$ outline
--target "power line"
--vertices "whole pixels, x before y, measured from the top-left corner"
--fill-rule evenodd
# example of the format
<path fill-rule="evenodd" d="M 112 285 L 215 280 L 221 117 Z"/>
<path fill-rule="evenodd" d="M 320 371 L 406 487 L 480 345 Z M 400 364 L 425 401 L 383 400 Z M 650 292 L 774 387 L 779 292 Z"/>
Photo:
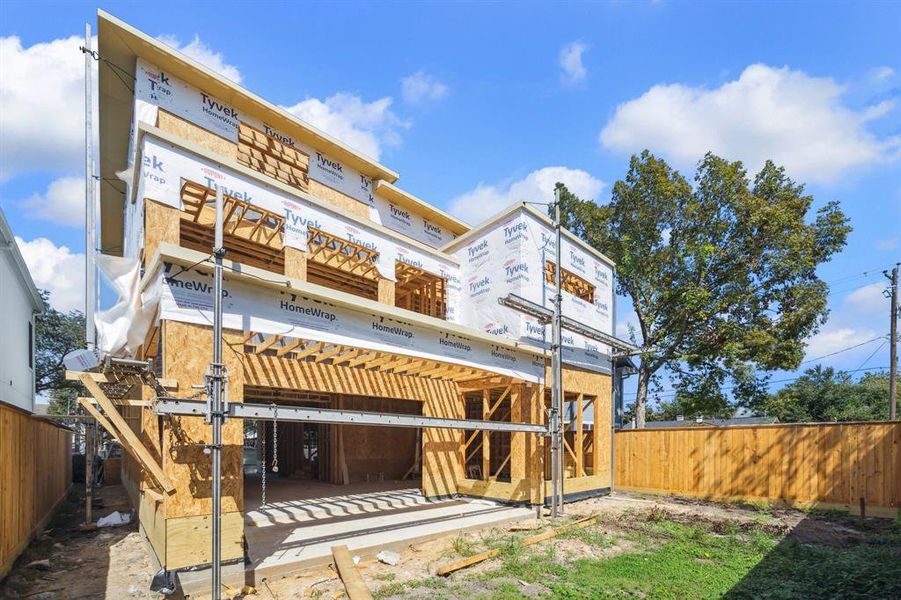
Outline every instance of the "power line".
<path fill-rule="evenodd" d="M 886 340 L 881 344 L 859 365 L 858 369 L 863 368 L 866 364 L 868 362 L 889 342 Z"/>
<path fill-rule="evenodd" d="M 847 347 L 825 355 L 811 359 L 805 360 L 798 364 L 800 365 L 807 364 L 813 362 L 845 352 L 865 345 L 881 339 L 885 339 L 885 335 L 880 336 L 855 345 Z"/>
<path fill-rule="evenodd" d="M 837 372 L 846 373 L 852 373 L 874 371 L 883 371 L 888 370 L 888 366 L 870 367 L 851 370 L 840 370 Z M 648 393 L 648 397 L 657 399 L 662 398 L 667 398 L 677 396 L 680 392 L 672 390 L 656 394 Z M 798 380 L 806 376 L 804 374 L 786 378 L 768 381 L 767 385 L 790 382 Z M 730 391 L 738 387 L 738 383 L 720 389 Z M 636 396 L 638 392 L 628 392 L 623 395 Z"/>

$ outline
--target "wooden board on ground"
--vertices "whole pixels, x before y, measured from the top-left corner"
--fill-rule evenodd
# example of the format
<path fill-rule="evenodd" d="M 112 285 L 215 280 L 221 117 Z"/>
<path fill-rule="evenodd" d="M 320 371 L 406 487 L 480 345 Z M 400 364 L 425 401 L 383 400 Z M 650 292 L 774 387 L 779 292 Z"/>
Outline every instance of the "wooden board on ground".
<path fill-rule="evenodd" d="M 341 578 L 348 596 L 352 600 L 371 600 L 372 597 L 360 574 L 357 570 L 352 558 L 346 545 L 332 546 L 332 552 L 338 573 Z"/>

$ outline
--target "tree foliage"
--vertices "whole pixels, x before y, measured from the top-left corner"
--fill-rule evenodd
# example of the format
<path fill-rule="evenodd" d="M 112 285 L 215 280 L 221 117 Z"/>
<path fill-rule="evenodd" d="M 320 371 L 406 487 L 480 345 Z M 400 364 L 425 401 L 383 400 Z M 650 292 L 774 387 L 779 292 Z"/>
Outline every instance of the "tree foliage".
<path fill-rule="evenodd" d="M 778 391 L 752 404 L 752 408 L 758 413 L 778 417 L 781 422 L 861 421 L 886 420 L 889 413 L 888 404 L 889 378 L 887 373 L 867 373 L 855 381 L 849 373 L 819 366 L 807 369 L 801 377 Z"/>
<path fill-rule="evenodd" d="M 730 396 L 748 402 L 764 393 L 758 372 L 797 368 L 804 354 L 804 342 L 825 321 L 827 285 L 816 276 L 816 268 L 843 247 L 851 227 L 836 202 L 830 202 L 810 215 L 813 198 L 786 175 L 784 169 L 768 161 L 751 181 L 741 162 L 730 162 L 709 153 L 699 163 L 693 184 L 648 151 L 632 157 L 626 177 L 614 185 L 610 204 L 603 206 L 574 196 L 560 184 L 562 224 L 617 262 L 617 293 L 631 297 L 643 346 L 656 350 L 640 357 L 636 418 L 639 428 L 644 424 L 648 389 L 664 367 L 683 401 L 706 406 L 711 415 L 729 404 Z"/>
<path fill-rule="evenodd" d="M 35 342 L 35 371 L 36 393 L 49 395 L 57 399 L 68 399 L 80 385 L 77 381 L 66 381 L 63 357 L 69 352 L 84 347 L 85 317 L 80 311 L 61 312 L 51 306 L 49 301 L 50 293 L 42 289 L 40 293 L 43 301 L 43 311 L 36 319 Z"/>

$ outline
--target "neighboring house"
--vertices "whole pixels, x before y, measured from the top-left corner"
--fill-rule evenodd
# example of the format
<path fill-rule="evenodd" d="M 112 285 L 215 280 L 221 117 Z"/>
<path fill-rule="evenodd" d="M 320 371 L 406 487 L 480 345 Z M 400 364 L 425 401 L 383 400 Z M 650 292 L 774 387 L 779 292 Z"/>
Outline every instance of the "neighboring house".
<path fill-rule="evenodd" d="M 1 208 L 0 210 L 0 316 L 0 329 L 3 333 L 0 345 L 0 401 L 29 412 L 33 412 L 35 395 L 34 344 L 35 316 L 42 310 L 43 304 Z"/>
<path fill-rule="evenodd" d="M 645 427 L 649 429 L 714 426 L 718 427 L 744 425 L 764 425 L 775 424 L 779 422 L 777 417 L 767 416 L 743 416 L 745 417 L 724 418 L 709 418 L 699 417 L 692 419 L 681 419 L 662 421 L 647 421 Z"/>

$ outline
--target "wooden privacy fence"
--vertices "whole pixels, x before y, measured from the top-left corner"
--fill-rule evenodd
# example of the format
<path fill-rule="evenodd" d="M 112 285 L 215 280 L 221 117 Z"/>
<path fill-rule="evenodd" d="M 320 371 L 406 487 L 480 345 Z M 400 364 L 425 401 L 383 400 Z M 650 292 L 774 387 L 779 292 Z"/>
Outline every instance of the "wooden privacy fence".
<path fill-rule="evenodd" d="M 18 556 L 45 525 L 69 490 L 71 481 L 71 431 L 7 406 L 0 404 L 0 580 L 6 575 Z"/>
<path fill-rule="evenodd" d="M 717 499 L 763 499 L 798 504 L 859 510 L 861 497 L 866 503 L 868 513 L 894 516 L 901 506 L 901 421 L 886 423 L 835 423 L 721 427 L 691 427 L 668 429 L 622 430 L 615 433 L 615 489 Z"/>

